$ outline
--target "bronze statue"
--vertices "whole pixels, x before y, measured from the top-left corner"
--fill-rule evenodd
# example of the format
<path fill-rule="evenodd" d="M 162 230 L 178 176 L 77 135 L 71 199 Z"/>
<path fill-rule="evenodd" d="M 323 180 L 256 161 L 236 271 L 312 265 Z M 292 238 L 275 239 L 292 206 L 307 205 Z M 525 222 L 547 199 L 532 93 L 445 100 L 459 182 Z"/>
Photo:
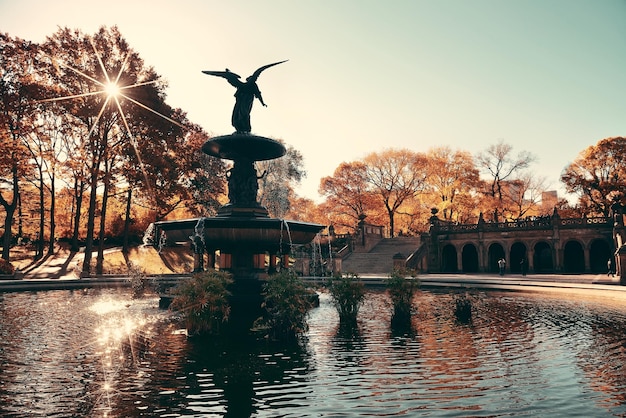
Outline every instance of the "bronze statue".
<path fill-rule="evenodd" d="M 235 95 L 236 100 L 232 115 L 231 122 L 237 133 L 251 133 L 250 114 L 255 96 L 260 101 L 263 106 L 267 106 L 264 102 L 260 91 L 256 82 L 261 72 L 270 67 L 286 62 L 287 60 L 277 62 L 263 66 L 257 69 L 251 76 L 247 77 L 246 82 L 240 80 L 241 77 L 227 69 L 224 71 L 202 71 L 203 73 L 224 78 L 233 86 L 237 89 Z"/>

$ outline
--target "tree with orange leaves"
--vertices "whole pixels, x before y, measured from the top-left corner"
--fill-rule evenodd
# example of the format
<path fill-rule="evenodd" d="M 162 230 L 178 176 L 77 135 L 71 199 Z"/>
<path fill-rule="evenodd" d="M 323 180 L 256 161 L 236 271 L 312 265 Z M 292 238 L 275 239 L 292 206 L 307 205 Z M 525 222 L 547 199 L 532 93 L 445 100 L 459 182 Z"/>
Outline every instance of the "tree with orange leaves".
<path fill-rule="evenodd" d="M 415 197 L 425 189 L 427 174 L 426 170 L 427 160 L 423 154 L 414 152 L 407 149 L 388 149 L 381 152 L 375 152 L 368 155 L 363 160 L 366 167 L 366 174 L 368 189 L 385 208 L 388 217 L 390 237 L 395 236 L 395 217 L 402 205 L 410 199 Z"/>
<path fill-rule="evenodd" d="M 426 154 L 428 175 L 427 185 L 428 194 L 432 196 L 434 205 L 446 221 L 464 221 L 472 217 L 472 212 L 475 208 L 475 204 L 466 204 L 473 201 L 472 196 L 479 188 L 480 182 L 479 173 L 472 156 L 469 152 L 457 150 L 453 151 L 449 146 L 431 148 Z"/>
<path fill-rule="evenodd" d="M 626 205 L 626 137 L 613 137 L 600 140 L 597 144 L 584 149 L 573 162 L 565 168 L 561 178 L 568 192 L 579 194 L 579 204 L 586 215 L 594 215 L 609 216 L 614 205 Z"/>
<path fill-rule="evenodd" d="M 12 229 L 14 217 L 20 198 L 20 182 L 26 170 L 30 168 L 28 161 L 28 152 L 24 144 L 23 139 L 31 124 L 28 118 L 29 111 L 32 106 L 33 89 L 35 84 L 32 77 L 32 68 L 35 57 L 36 45 L 17 38 L 12 38 L 6 34 L 0 34 L 0 150 L 0 204 L 5 212 L 2 258 L 8 261 L 10 247 L 13 236 Z"/>

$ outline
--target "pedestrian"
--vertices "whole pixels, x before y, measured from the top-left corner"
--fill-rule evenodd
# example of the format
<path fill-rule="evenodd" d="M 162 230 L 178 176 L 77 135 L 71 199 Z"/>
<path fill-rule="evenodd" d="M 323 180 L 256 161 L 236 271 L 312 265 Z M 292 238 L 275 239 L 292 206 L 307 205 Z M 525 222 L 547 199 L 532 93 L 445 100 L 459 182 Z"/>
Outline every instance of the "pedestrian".
<path fill-rule="evenodd" d="M 520 262 L 520 266 L 521 270 L 523 276 L 526 276 L 526 261 L 523 257 Z"/>
<path fill-rule="evenodd" d="M 506 262 L 504 258 L 502 258 L 498 260 L 499 273 L 501 277 L 502 275 L 503 277 L 505 270 Z"/>
<path fill-rule="evenodd" d="M 614 277 L 614 272 L 612 266 L 612 261 L 610 257 L 607 262 L 607 266 L 608 270 L 607 275 L 608 276 Z"/>

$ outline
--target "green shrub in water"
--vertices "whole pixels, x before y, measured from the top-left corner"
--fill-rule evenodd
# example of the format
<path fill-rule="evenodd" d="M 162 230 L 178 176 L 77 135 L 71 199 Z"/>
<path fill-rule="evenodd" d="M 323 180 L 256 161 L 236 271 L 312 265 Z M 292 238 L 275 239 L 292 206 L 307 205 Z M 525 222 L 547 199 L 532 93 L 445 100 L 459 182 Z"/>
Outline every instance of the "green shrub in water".
<path fill-rule="evenodd" d="M 407 277 L 409 273 L 405 270 L 393 270 L 387 282 L 387 290 L 393 305 L 393 310 L 392 321 L 406 321 L 410 320 L 413 310 L 413 297 L 420 284 L 418 279 L 413 276 Z"/>
<path fill-rule="evenodd" d="M 329 280 L 327 286 L 329 290 L 333 303 L 336 308 L 339 315 L 340 323 L 345 325 L 356 324 L 358 312 L 365 299 L 365 289 L 364 285 L 359 279 L 358 275 L 354 274 L 347 274 L 334 277 Z"/>
<path fill-rule="evenodd" d="M 152 290 L 151 281 L 146 275 L 144 271 L 141 267 L 131 263 L 128 266 L 128 273 L 132 294 L 133 299 L 141 298 L 147 291 Z"/>
<path fill-rule="evenodd" d="M 200 334 L 214 334 L 219 333 L 224 323 L 228 321 L 230 310 L 230 305 L 228 300 L 229 294 L 227 287 L 232 281 L 231 276 L 226 272 L 208 271 L 195 274 L 190 279 L 185 280 L 172 291 L 174 296 L 170 308 L 181 312 L 189 335 Z"/>
<path fill-rule="evenodd" d="M 294 339 L 308 329 L 307 318 L 310 309 L 313 305 L 313 298 L 315 294 L 307 289 L 302 280 L 292 270 L 282 269 L 279 273 L 270 276 L 263 288 L 264 301 L 263 306 L 265 313 L 263 317 L 256 321 L 255 326 L 256 330 L 275 340 L 283 340 Z"/>
<path fill-rule="evenodd" d="M 472 320 L 472 302 L 470 298 L 467 293 L 456 295 L 454 299 L 454 314 L 458 321 L 466 323 Z"/>

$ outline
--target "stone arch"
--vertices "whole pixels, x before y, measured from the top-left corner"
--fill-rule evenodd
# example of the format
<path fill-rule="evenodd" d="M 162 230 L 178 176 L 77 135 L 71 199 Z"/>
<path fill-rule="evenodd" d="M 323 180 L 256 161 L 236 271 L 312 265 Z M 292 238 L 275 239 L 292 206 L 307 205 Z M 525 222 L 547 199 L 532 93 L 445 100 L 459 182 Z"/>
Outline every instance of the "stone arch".
<path fill-rule="evenodd" d="M 554 266 L 552 253 L 552 249 L 549 243 L 544 241 L 540 241 L 535 244 L 534 249 L 534 260 L 533 258 L 534 272 L 539 273 L 554 272 Z"/>
<path fill-rule="evenodd" d="M 613 269 L 615 269 L 615 261 L 611 250 L 611 246 L 606 239 L 599 238 L 592 241 L 589 247 L 590 269 L 591 273 L 607 273 L 608 270 L 607 263 L 609 257 L 612 261 L 613 265 Z"/>
<path fill-rule="evenodd" d="M 510 269 L 511 273 L 522 273 L 522 264 L 527 265 L 527 249 L 526 245 L 522 242 L 516 242 L 511 246 L 510 255 Z"/>
<path fill-rule="evenodd" d="M 479 263 L 478 252 L 475 245 L 472 243 L 468 243 L 463 246 L 462 251 L 462 271 L 465 273 L 474 273 L 479 271 Z"/>
<path fill-rule="evenodd" d="M 504 248 L 500 243 L 495 242 L 490 244 L 488 248 L 488 266 L 487 270 L 491 273 L 495 273 L 499 272 L 498 261 L 500 258 L 504 258 L 506 261 L 506 254 Z"/>
<path fill-rule="evenodd" d="M 575 240 L 569 240 L 563 248 L 563 273 L 583 273 L 585 270 L 585 256 L 583 246 L 581 243 Z"/>
<path fill-rule="evenodd" d="M 458 268 L 457 263 L 457 252 L 455 247 L 451 244 L 446 244 L 442 250 L 442 262 L 441 267 L 442 265 L 441 271 L 448 273 L 453 273 L 457 272 Z"/>

